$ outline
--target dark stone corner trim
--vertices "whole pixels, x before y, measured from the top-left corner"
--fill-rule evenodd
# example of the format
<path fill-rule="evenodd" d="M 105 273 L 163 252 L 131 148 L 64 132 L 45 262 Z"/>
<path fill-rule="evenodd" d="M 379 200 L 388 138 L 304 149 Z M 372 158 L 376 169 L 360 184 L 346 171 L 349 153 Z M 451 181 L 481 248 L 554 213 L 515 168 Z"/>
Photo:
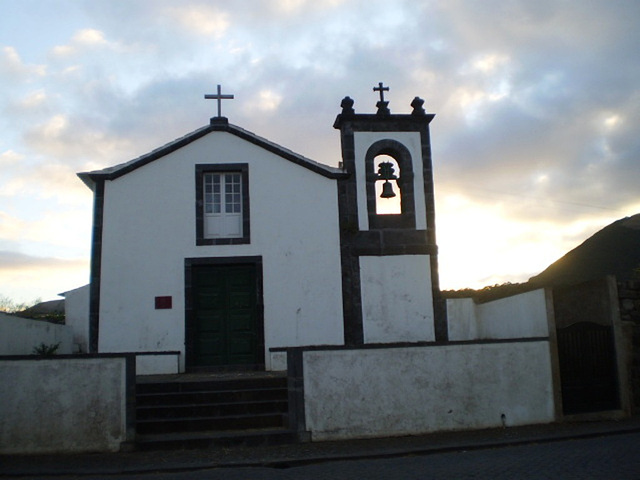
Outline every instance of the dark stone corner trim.
<path fill-rule="evenodd" d="M 92 231 L 92 242 L 90 268 L 89 309 L 89 353 L 97 353 L 99 348 L 99 331 L 100 321 L 99 317 L 100 307 L 101 271 L 102 245 L 103 220 L 104 206 L 104 198 L 105 186 L 104 179 L 97 179 L 95 183 L 94 192 L 93 224 Z"/>

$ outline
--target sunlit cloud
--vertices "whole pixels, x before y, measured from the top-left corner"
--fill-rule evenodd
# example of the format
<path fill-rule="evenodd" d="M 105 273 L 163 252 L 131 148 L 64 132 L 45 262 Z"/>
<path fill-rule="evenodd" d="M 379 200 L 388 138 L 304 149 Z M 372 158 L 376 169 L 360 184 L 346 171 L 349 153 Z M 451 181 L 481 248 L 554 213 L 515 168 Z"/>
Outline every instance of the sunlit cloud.
<path fill-rule="evenodd" d="M 279 9 L 285 12 L 292 12 L 300 9 L 307 3 L 306 0 L 278 0 L 277 5 Z"/>
<path fill-rule="evenodd" d="M 79 65 L 73 65 L 68 67 L 67 67 L 62 71 L 62 75 L 64 76 L 71 75 L 80 71 L 82 67 Z"/>
<path fill-rule="evenodd" d="M 7 240 L 19 240 L 22 231 L 26 222 L 23 220 L 2 211 L 0 211 L 0 238 Z"/>
<path fill-rule="evenodd" d="M 31 109 L 40 106 L 46 102 L 47 97 L 43 89 L 40 89 L 27 95 L 27 96 L 20 101 L 20 106 L 24 108 Z"/>
<path fill-rule="evenodd" d="M 65 57 L 73 55 L 84 50 L 94 48 L 100 46 L 104 46 L 108 45 L 103 32 L 93 29 L 84 29 L 77 32 L 71 39 L 70 43 L 65 45 L 59 45 L 52 48 L 52 52 L 54 56 Z"/>
<path fill-rule="evenodd" d="M 622 124 L 623 120 L 621 116 L 617 114 L 612 114 L 608 116 L 604 119 L 603 123 L 607 130 L 611 131 Z"/>
<path fill-rule="evenodd" d="M 475 58 L 472 62 L 473 69 L 481 72 L 485 74 L 490 74 L 494 73 L 497 69 L 502 68 L 508 65 L 510 60 L 509 56 L 505 54 L 495 53 L 485 54 Z"/>
<path fill-rule="evenodd" d="M 21 242 L 33 242 L 27 247 L 23 247 L 22 252 L 37 256 L 44 255 L 54 255 L 62 257 L 88 255 L 90 248 L 90 234 L 91 228 L 89 223 L 91 212 L 90 208 L 82 208 L 78 209 L 69 209 L 58 215 L 54 209 L 46 209 L 40 212 L 35 219 L 25 219 L 0 211 L 0 245 L 15 245 Z M 70 254 L 75 251 L 75 255 Z"/>
<path fill-rule="evenodd" d="M 41 257 L 29 255 L 13 251 L 0 251 L 0 274 L 4 280 L 0 286 L 0 295 L 9 298 L 18 303 L 23 302 L 31 302 L 37 300 L 46 300 L 55 299 L 57 294 L 73 289 L 88 282 L 89 259 L 64 259 L 52 257 Z M 43 270 L 50 273 L 46 276 L 42 275 Z"/>
<path fill-rule="evenodd" d="M 8 251 L 0 250 L 0 272 L 23 270 L 23 271 L 40 269 L 41 267 L 54 268 L 64 266 L 75 268 L 79 267 L 84 268 L 87 266 L 86 260 L 39 257 Z"/>
<path fill-rule="evenodd" d="M 286 14 L 297 13 L 302 11 L 306 11 L 310 9 L 316 9 L 333 8 L 338 6 L 347 2 L 349 0 L 324 0 L 320 1 L 308 0 L 276 0 L 275 4 L 278 11 Z"/>
<path fill-rule="evenodd" d="M 40 155 L 52 156 L 69 165 L 74 165 L 80 170 L 86 162 L 94 162 L 105 166 L 105 162 L 112 162 L 116 159 L 128 156 L 125 152 L 130 151 L 132 139 L 127 138 L 104 130 L 99 123 L 92 124 L 81 118 L 73 117 L 63 114 L 56 114 L 47 119 L 44 123 L 32 126 L 24 132 L 24 143 Z"/>
<path fill-rule="evenodd" d="M 102 45 L 107 43 L 104 36 L 103 32 L 93 29 L 83 29 L 78 32 L 73 36 L 72 41 L 80 45 L 85 45 L 89 46 L 94 45 Z"/>
<path fill-rule="evenodd" d="M 230 26 L 229 15 L 209 5 L 202 4 L 167 8 L 164 13 L 173 19 L 177 20 L 181 27 L 186 31 L 193 34 L 218 38 L 222 37 Z"/>
<path fill-rule="evenodd" d="M 9 150 L 4 152 L 0 153 L 0 166 L 4 167 L 8 167 L 16 164 L 25 157 L 12 150 Z"/>
<path fill-rule="evenodd" d="M 90 202 L 92 198 L 90 190 L 82 183 L 76 175 L 77 171 L 69 165 L 63 164 L 48 164 L 39 168 L 37 174 L 32 175 L 30 185 L 22 191 L 31 191 L 34 196 L 45 199 L 49 199 L 54 198 L 62 204 L 79 205 L 87 205 L 86 202 Z"/>
<path fill-rule="evenodd" d="M 16 79 L 21 77 L 25 77 L 33 75 L 38 76 L 44 76 L 46 73 L 46 65 L 30 65 L 23 63 L 23 62 L 15 48 L 11 46 L 6 46 L 2 48 L 2 55 L 0 55 L 0 73 L 10 78 Z"/>
<path fill-rule="evenodd" d="M 282 101 L 282 96 L 279 94 L 271 90 L 263 90 L 258 93 L 258 97 L 256 102 L 256 106 L 263 111 L 273 111 L 277 109 Z"/>
<path fill-rule="evenodd" d="M 91 201 L 91 193 L 77 177 L 73 165 L 68 163 L 49 162 L 41 163 L 37 160 L 31 159 L 12 151 L 8 151 L 0 154 L 0 165 L 4 170 L 3 180 L 0 184 L 0 197 L 18 199 L 22 202 L 42 200 L 53 200 L 61 206 L 80 205 L 88 207 Z M 7 232 L 2 228 L 19 221 L 18 217 L 12 220 L 4 217 L 0 226 L 0 241 Z M 53 212 L 50 218 L 54 220 L 67 214 L 65 211 Z M 25 226 L 21 226 L 16 231 L 28 232 Z M 82 167 L 93 167 L 92 163 L 82 164 Z M 93 168 L 79 168 L 79 170 L 90 170 Z M 34 228 L 37 231 L 40 226 Z M 34 237 L 38 236 L 37 232 Z"/>

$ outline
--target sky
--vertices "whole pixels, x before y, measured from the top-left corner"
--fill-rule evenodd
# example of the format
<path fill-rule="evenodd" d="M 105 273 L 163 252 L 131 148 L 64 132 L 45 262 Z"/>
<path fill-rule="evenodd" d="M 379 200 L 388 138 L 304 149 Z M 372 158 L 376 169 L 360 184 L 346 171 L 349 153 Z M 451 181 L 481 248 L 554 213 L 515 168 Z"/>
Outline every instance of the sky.
<path fill-rule="evenodd" d="M 223 114 L 232 123 L 319 162 L 336 166 L 340 160 L 340 133 L 332 127 L 343 97 L 352 96 L 357 113 L 374 113 L 378 94 L 372 90 L 380 81 L 391 88 L 385 97 L 392 113 L 411 113 L 410 102 L 416 95 L 424 99 L 427 112 L 437 115 L 431 124 L 441 288 L 474 288 L 529 279 L 610 222 L 640 212 L 640 2 L 629 0 L 244 0 L 232 1 L 114 0 L 0 0 L 0 295 L 24 302 L 57 298 L 57 294 L 88 283 L 93 195 L 75 174 L 123 163 L 207 124 L 216 113 L 216 102 L 203 99 L 219 85 L 236 99 L 223 102 Z"/>

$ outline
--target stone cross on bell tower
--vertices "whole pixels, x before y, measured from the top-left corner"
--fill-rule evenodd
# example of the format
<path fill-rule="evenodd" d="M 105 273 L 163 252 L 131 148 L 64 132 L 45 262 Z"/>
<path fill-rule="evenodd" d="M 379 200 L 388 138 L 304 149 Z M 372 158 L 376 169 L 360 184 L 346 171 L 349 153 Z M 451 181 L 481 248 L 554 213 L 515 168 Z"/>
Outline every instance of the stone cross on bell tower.
<path fill-rule="evenodd" d="M 388 107 L 389 102 L 384 100 L 384 92 L 389 91 L 389 87 L 384 87 L 383 82 L 379 82 L 378 87 L 373 87 L 373 92 L 378 91 L 380 95 L 380 99 L 377 103 L 376 106 L 378 109 L 377 113 L 380 115 L 389 115 L 390 111 Z"/>

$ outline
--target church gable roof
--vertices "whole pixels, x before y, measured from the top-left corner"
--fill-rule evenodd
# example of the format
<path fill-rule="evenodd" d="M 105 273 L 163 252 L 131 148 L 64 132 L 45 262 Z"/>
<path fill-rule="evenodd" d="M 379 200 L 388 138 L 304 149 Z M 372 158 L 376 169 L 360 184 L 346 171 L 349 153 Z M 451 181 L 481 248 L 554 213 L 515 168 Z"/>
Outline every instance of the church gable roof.
<path fill-rule="evenodd" d="M 97 179 L 113 180 L 169 154 L 212 132 L 227 132 L 296 164 L 328 178 L 337 179 L 347 174 L 343 169 L 329 166 L 309 159 L 277 144 L 235 125 L 230 124 L 223 118 L 213 118 L 211 124 L 196 130 L 148 153 L 124 163 L 103 169 L 94 171 L 78 173 L 79 177 L 90 187 Z"/>

